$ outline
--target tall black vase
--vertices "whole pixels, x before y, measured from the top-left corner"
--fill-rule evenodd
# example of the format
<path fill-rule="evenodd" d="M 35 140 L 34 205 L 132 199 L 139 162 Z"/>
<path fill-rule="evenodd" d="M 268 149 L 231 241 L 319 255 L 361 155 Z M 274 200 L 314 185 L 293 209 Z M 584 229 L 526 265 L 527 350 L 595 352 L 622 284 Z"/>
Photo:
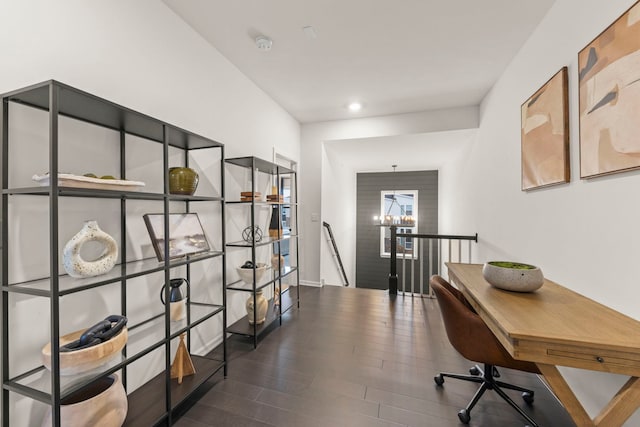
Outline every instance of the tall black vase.
<path fill-rule="evenodd" d="M 281 238 L 283 232 L 282 228 L 282 224 L 280 220 L 280 205 L 273 205 L 272 207 L 270 224 L 269 225 L 269 230 L 268 230 L 270 238 L 274 238 L 276 239 Z"/>

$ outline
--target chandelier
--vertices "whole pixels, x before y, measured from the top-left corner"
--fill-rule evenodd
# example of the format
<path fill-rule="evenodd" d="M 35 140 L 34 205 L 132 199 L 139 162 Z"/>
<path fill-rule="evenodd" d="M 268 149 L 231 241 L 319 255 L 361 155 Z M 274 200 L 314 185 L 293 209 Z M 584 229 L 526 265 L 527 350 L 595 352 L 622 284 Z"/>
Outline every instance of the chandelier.
<path fill-rule="evenodd" d="M 407 215 L 403 206 L 398 202 L 395 189 L 391 197 L 391 202 L 384 214 L 380 215 L 375 215 L 373 218 L 375 225 L 382 226 L 391 226 L 414 227 L 416 222 L 414 215 Z M 392 165 L 394 174 L 397 165 Z M 394 212 L 394 206 L 395 205 L 396 209 Z M 399 211 L 399 216 L 396 212 Z"/>

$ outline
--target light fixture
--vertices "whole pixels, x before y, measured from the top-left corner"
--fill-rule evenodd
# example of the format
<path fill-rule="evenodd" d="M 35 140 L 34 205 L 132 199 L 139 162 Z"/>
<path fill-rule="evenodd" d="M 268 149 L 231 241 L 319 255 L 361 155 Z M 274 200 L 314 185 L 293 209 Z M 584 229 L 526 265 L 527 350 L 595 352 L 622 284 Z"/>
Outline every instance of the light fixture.
<path fill-rule="evenodd" d="M 256 37 L 255 41 L 256 45 L 260 50 L 267 51 L 271 50 L 273 43 L 273 42 L 269 37 L 262 35 L 260 35 Z"/>
<path fill-rule="evenodd" d="M 404 207 L 400 205 L 396 197 L 395 188 L 391 197 L 391 202 L 385 214 L 381 215 L 375 215 L 373 218 L 375 225 L 384 226 L 414 227 L 416 224 L 415 216 L 406 214 Z M 392 213 L 394 205 L 398 208 L 400 215 L 397 215 Z M 392 165 L 393 171 L 395 173 L 397 165 Z"/>
<path fill-rule="evenodd" d="M 362 108 L 362 104 L 359 102 L 353 102 L 349 104 L 348 107 L 350 111 L 355 112 L 360 111 Z"/>

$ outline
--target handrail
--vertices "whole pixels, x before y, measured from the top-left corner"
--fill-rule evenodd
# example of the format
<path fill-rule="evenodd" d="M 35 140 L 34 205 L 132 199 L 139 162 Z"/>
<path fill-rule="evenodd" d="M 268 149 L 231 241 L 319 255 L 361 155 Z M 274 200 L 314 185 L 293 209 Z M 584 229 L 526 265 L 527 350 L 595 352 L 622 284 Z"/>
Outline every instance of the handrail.
<path fill-rule="evenodd" d="M 428 238 L 444 240 L 471 240 L 477 243 L 478 239 L 478 234 L 468 236 L 460 235 L 451 235 L 429 234 L 424 234 L 402 233 L 396 233 L 396 237 L 401 237 L 424 238 Z"/>
<path fill-rule="evenodd" d="M 327 222 L 323 221 L 323 225 L 327 230 L 329 234 L 330 240 L 332 244 L 335 256 L 337 260 L 343 279 L 345 283 L 344 286 L 348 288 L 349 284 L 348 279 L 337 247 L 331 227 Z"/>
<path fill-rule="evenodd" d="M 468 262 L 471 262 L 471 242 L 478 242 L 478 234 L 472 235 L 452 235 L 409 233 L 397 233 L 398 225 L 391 225 L 390 230 L 391 234 L 390 255 L 389 294 L 394 295 L 398 293 L 397 259 L 398 245 L 398 238 L 403 238 L 412 242 L 410 260 L 411 294 L 413 295 L 415 290 L 414 277 L 414 260 L 423 253 L 424 245 L 424 240 L 428 241 L 427 253 L 426 257 L 428 260 L 428 275 L 435 274 L 440 274 L 442 247 L 443 240 L 448 242 L 448 260 L 452 261 L 452 241 L 458 241 L 458 262 L 462 262 L 462 241 L 468 241 Z M 406 287 L 405 264 L 407 256 L 407 247 L 403 247 L 402 260 L 402 292 L 406 293 Z M 419 262 L 420 294 L 422 297 L 424 288 L 424 257 L 421 257 Z M 432 253 L 434 240 L 437 240 L 437 253 Z M 413 239 L 419 239 L 419 251 L 413 244 Z M 436 258 L 436 268 L 434 272 L 432 263 L 435 256 Z M 431 288 L 428 295 L 432 296 Z"/>

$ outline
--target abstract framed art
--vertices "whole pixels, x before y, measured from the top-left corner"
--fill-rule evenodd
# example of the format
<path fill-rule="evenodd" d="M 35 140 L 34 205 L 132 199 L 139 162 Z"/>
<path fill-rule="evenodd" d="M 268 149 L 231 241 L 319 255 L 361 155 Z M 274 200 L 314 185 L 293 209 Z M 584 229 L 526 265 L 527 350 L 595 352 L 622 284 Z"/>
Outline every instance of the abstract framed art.
<path fill-rule="evenodd" d="M 521 151 L 522 173 L 522 190 L 524 191 L 569 182 L 570 178 L 569 143 L 568 108 L 568 76 L 567 67 L 563 67 L 537 91 L 521 105 Z"/>
<path fill-rule="evenodd" d="M 181 213 L 179 214 L 169 214 L 169 258 L 175 258 L 197 253 L 209 251 L 209 245 L 197 213 Z M 155 253 L 159 261 L 164 261 L 164 214 L 145 214 L 143 217 L 149 233 Z"/>
<path fill-rule="evenodd" d="M 634 5 L 583 49 L 578 53 L 579 79 L 580 158 L 580 178 L 590 178 L 640 168 L 640 1 Z"/>

